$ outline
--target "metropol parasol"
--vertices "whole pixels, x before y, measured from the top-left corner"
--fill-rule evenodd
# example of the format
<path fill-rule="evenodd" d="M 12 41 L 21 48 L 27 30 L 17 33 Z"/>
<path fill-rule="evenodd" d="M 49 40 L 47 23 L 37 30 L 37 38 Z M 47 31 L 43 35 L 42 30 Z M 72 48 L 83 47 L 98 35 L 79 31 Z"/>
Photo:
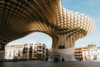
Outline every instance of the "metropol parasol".
<path fill-rule="evenodd" d="M 54 56 L 59 55 L 60 59 L 63 57 L 65 58 L 65 61 L 71 60 L 70 61 L 76 60 L 74 58 L 74 51 L 75 41 L 79 39 L 88 35 L 93 32 L 95 28 L 95 24 L 91 18 L 88 17 L 90 16 L 86 16 L 83 14 L 79 14 L 79 12 L 77 12 L 69 11 L 62 6 L 62 0 L 0 0 L 0 42 L 2 49 L 3 49 L 6 44 L 14 40 L 18 39 L 35 32 L 42 32 L 47 34 L 52 37 L 53 41 L 52 46 L 52 51 L 50 57 L 51 60 L 52 58 L 53 60 Z"/>

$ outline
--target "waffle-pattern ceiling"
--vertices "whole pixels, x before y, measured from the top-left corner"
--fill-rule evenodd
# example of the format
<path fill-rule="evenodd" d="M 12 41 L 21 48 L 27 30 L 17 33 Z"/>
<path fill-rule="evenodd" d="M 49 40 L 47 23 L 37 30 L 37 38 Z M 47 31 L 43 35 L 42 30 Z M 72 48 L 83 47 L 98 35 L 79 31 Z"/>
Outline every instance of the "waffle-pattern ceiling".
<path fill-rule="evenodd" d="M 31 33 L 36 32 L 41 32 L 45 33 L 49 35 L 53 38 L 53 36 L 56 36 L 61 34 L 65 34 L 69 33 L 69 35 L 75 34 L 74 35 L 74 36 L 76 40 L 92 33 L 95 28 L 95 24 L 92 19 L 88 17 L 90 16 L 86 16 L 83 14 L 79 14 L 79 12 L 77 12 L 69 11 L 62 6 L 62 0 L 0 0 L 0 43 L 6 44 L 13 40 L 23 37 Z"/>

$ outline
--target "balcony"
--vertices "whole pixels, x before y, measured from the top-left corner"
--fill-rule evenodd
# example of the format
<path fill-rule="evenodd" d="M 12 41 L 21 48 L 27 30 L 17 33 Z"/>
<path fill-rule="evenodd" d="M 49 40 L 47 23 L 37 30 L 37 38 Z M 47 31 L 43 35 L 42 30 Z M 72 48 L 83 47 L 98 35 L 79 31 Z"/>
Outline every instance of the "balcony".
<path fill-rule="evenodd" d="M 81 57 L 74 57 L 77 58 L 83 58 Z"/>
<path fill-rule="evenodd" d="M 82 53 L 76 53 L 78 54 L 75 53 L 74 55 L 82 55 Z"/>
<path fill-rule="evenodd" d="M 43 54 L 43 52 L 36 52 L 39 54 Z"/>
<path fill-rule="evenodd" d="M 44 50 L 41 48 L 42 49 L 39 48 L 36 50 Z"/>
<path fill-rule="evenodd" d="M 75 53 L 78 53 L 83 51 L 75 51 Z"/>
<path fill-rule="evenodd" d="M 37 52 L 34 52 L 35 55 Z"/>

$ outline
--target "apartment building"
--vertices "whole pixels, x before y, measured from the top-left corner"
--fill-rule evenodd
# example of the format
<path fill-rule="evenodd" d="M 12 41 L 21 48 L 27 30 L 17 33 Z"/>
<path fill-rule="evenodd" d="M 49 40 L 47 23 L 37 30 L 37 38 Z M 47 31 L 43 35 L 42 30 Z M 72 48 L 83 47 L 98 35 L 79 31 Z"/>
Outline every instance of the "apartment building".
<path fill-rule="evenodd" d="M 74 56 L 76 60 L 82 61 L 83 59 L 82 52 L 82 48 L 80 46 L 79 48 L 75 48 L 75 51 Z"/>
<path fill-rule="evenodd" d="M 7 45 L 5 49 L 5 59 L 15 59 L 13 58 L 22 59 L 32 59 L 45 60 L 48 55 L 46 55 L 46 49 L 47 49 L 45 45 L 40 45 L 42 44 L 38 42 L 33 42 L 33 43 L 18 45 Z"/>
<path fill-rule="evenodd" d="M 37 59 L 41 60 L 45 60 L 46 56 L 46 50 L 45 46 L 43 46 L 39 45 L 38 47 L 37 45 Z"/>
<path fill-rule="evenodd" d="M 100 60 L 100 48 L 98 48 L 98 46 L 92 44 L 90 45 L 84 46 L 77 48 L 75 48 L 74 56 L 76 60 L 82 61 L 87 60 Z"/>
<path fill-rule="evenodd" d="M 19 58 L 17 59 L 23 58 L 23 47 L 25 46 L 21 45 L 6 45 L 5 50 L 5 59 L 10 59 Z"/>
<path fill-rule="evenodd" d="M 50 51 L 50 49 L 46 48 L 46 58 L 49 59 Z"/>

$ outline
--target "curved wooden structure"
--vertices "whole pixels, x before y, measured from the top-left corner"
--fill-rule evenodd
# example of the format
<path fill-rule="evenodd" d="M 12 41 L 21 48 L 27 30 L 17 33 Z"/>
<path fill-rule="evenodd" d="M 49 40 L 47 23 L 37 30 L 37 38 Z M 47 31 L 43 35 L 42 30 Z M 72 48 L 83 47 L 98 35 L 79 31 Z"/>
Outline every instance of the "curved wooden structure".
<path fill-rule="evenodd" d="M 0 43 L 2 44 L 6 44 L 12 41 L 13 40 L 23 37 L 31 33 L 36 32 L 43 32 L 49 35 L 53 38 L 53 43 L 52 48 L 54 48 L 58 49 L 60 45 L 61 46 L 64 46 L 65 49 L 72 47 L 74 47 L 75 41 L 80 38 L 84 37 L 90 34 L 95 28 L 95 23 L 88 16 L 84 16 L 84 14 L 79 14 L 79 12 L 77 12 L 69 11 L 62 6 L 62 0 L 0 0 Z"/>

